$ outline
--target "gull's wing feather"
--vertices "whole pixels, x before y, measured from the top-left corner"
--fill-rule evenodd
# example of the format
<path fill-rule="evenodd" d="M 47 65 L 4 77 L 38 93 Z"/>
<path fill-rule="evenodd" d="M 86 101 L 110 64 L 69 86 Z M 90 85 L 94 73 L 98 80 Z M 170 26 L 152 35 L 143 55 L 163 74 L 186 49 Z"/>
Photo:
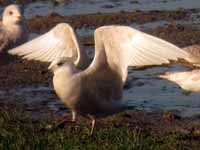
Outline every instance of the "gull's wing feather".
<path fill-rule="evenodd" d="M 195 56 L 200 58 L 200 44 L 197 44 L 189 46 L 183 48 L 183 50 L 184 50 Z"/>
<path fill-rule="evenodd" d="M 188 58 L 189 62 L 194 64 L 196 66 L 200 66 L 200 44 L 196 44 L 194 45 L 188 46 L 182 49 L 189 53 L 189 57 Z"/>
<path fill-rule="evenodd" d="M 90 94 L 95 95 L 94 98 L 99 96 L 101 101 L 105 101 L 120 100 L 122 96 L 122 92 L 124 84 L 126 80 L 128 66 L 138 66 L 159 65 L 165 63 L 169 63 L 169 60 L 176 60 L 179 58 L 185 58 L 188 54 L 188 53 L 172 44 L 163 40 L 139 31 L 129 27 L 123 26 L 105 26 L 99 28 L 95 30 L 94 38 L 95 42 L 95 55 L 93 61 L 90 65 L 82 74 L 82 81 L 88 81 L 84 85 L 83 89 L 87 89 L 87 87 L 90 87 Z"/>
<path fill-rule="evenodd" d="M 121 30 L 123 36 L 121 36 L 118 38 L 114 39 L 118 44 L 119 42 L 119 49 L 121 56 L 119 57 L 124 57 L 124 61 L 125 67 L 128 66 L 143 66 L 154 65 L 158 65 L 166 63 L 169 63 L 169 60 L 176 60 L 179 58 L 185 58 L 188 54 L 179 48 L 172 44 L 168 42 L 158 38 L 150 35 L 131 28 L 127 28 L 118 29 Z M 130 34 L 130 36 L 129 37 L 126 35 Z"/>
<path fill-rule="evenodd" d="M 159 65 L 169 63 L 169 60 L 173 60 L 175 61 L 179 58 L 185 59 L 188 55 L 188 53 L 174 45 L 164 40 L 160 39 L 156 37 L 126 26 L 106 26 L 98 28 L 95 32 L 95 57 L 91 67 L 97 67 L 103 63 L 106 63 L 101 60 L 106 61 L 110 67 L 110 68 L 115 69 L 117 68 L 119 73 L 124 81 L 126 80 L 127 72 L 127 66 L 136 66 L 141 67 L 139 66 Z M 105 53 L 105 58 L 101 58 L 103 53 Z"/>
<path fill-rule="evenodd" d="M 80 51 L 76 37 L 74 32 L 72 28 L 69 24 L 64 23 L 60 23 L 48 32 L 28 42 L 10 50 L 9 51 L 10 54 L 15 55 L 23 56 L 23 58 L 30 60 L 32 59 L 41 61 L 46 62 L 51 62 L 59 57 L 71 57 L 76 60 L 79 55 L 80 55 Z"/>

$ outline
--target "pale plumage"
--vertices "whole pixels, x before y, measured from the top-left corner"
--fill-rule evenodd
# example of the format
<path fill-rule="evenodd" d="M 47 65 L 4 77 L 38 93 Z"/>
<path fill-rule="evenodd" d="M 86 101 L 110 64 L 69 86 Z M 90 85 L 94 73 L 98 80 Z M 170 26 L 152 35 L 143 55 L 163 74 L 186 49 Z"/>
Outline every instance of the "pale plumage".
<path fill-rule="evenodd" d="M 200 44 L 196 44 L 194 45 L 188 46 L 182 49 L 185 50 L 187 53 L 188 51 L 189 56 L 188 61 L 189 59 L 189 62 L 193 64 L 195 66 L 200 66 Z"/>
<path fill-rule="evenodd" d="M 168 72 L 164 74 L 159 76 L 160 77 L 164 79 L 170 80 L 171 81 L 177 84 L 183 89 L 189 91 L 196 92 L 200 92 L 200 70 L 195 69 L 195 70 L 179 72 Z"/>
<path fill-rule="evenodd" d="M 25 24 L 25 20 L 24 20 L 22 8 L 19 7 L 21 6 L 15 5 L 14 4 L 8 6 L 4 9 L 2 17 L 2 21 L 0 23 L 0 56 L 1 54 L 1 53 L 5 53 L 8 49 L 13 48 L 25 42 L 28 38 L 27 33 L 27 29 Z"/>
<path fill-rule="evenodd" d="M 189 46 L 184 48 L 185 51 L 188 52 L 190 60 L 194 66 L 198 66 L 197 67 L 196 69 L 188 71 L 178 72 L 167 72 L 164 74 L 158 76 L 164 79 L 166 79 L 173 82 L 177 84 L 183 89 L 189 91 L 196 92 L 200 92 L 200 69 L 198 69 L 198 68 L 200 65 L 200 45 L 196 44 L 196 45 Z"/>
<path fill-rule="evenodd" d="M 16 54 L 25 58 L 29 60 L 33 59 L 45 62 L 51 62 L 61 57 L 70 57 L 79 69 L 80 68 L 85 68 L 87 67 L 89 63 L 89 59 L 88 59 L 85 51 L 81 51 L 78 44 L 76 36 L 71 26 L 65 23 L 60 23 L 48 32 L 40 36 L 39 36 L 32 40 L 14 49 L 9 53 L 14 54 Z"/>
<path fill-rule="evenodd" d="M 93 119 L 92 126 L 92 131 L 95 123 L 95 118 L 110 115 L 124 109 L 121 101 L 123 87 L 127 77 L 127 70 L 128 66 L 134 66 L 138 67 L 152 65 L 159 65 L 165 63 L 169 63 L 169 60 L 176 60 L 179 58 L 188 58 L 188 53 L 168 42 L 126 26 L 104 26 L 95 30 L 94 36 L 95 44 L 95 55 L 93 60 L 89 67 L 82 71 L 77 69 L 73 62 L 70 58 L 65 58 L 51 59 L 52 63 L 48 68 L 53 70 L 54 74 L 53 81 L 54 88 L 57 94 L 64 103 L 72 110 L 74 120 L 77 114 L 88 116 Z M 25 58 L 41 60 L 39 55 L 32 54 L 32 49 L 30 53 L 26 51 L 26 44 L 9 51 L 9 53 L 24 56 Z M 70 44 L 70 41 L 66 41 L 66 44 Z M 71 36 L 69 32 L 67 36 Z M 70 25 L 62 24 L 63 25 L 69 26 Z"/>

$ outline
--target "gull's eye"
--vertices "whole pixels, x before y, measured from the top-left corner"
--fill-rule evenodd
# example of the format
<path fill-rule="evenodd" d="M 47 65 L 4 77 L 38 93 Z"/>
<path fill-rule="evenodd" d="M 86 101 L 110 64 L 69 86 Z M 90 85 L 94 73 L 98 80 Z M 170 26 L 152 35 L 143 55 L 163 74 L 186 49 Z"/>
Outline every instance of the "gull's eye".
<path fill-rule="evenodd" d="M 60 66 L 64 63 L 62 62 L 57 63 L 58 66 Z"/>
<path fill-rule="evenodd" d="M 11 11 L 8 12 L 10 16 L 11 15 L 14 13 Z"/>

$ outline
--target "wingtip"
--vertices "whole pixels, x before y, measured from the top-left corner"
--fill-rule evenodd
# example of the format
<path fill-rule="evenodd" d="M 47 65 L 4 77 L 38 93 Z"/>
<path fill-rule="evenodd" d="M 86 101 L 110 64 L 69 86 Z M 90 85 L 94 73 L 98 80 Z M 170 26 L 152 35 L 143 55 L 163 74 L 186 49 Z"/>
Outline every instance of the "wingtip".
<path fill-rule="evenodd" d="M 171 73 L 169 72 L 165 72 L 164 74 L 160 74 L 156 76 L 163 79 L 169 79 L 171 75 Z"/>
<path fill-rule="evenodd" d="M 198 66 L 199 68 L 200 64 L 199 53 L 200 52 L 199 47 L 200 49 L 199 45 L 191 45 L 193 46 L 189 46 L 181 49 L 186 53 L 186 57 L 184 59 L 188 62 L 194 65 L 194 66 Z"/>
<path fill-rule="evenodd" d="M 9 53 L 7 54 L 14 55 L 15 55 L 15 51 L 12 49 L 11 49 L 7 51 Z"/>
<path fill-rule="evenodd" d="M 17 55 L 21 56 L 21 55 L 18 51 L 18 49 L 14 48 L 13 49 L 9 49 L 7 52 L 8 54 L 13 55 Z"/>
<path fill-rule="evenodd" d="M 198 57 L 191 55 L 189 55 L 186 59 L 185 57 L 186 61 L 189 61 L 187 62 L 191 63 L 195 66 L 200 66 L 200 61 Z"/>

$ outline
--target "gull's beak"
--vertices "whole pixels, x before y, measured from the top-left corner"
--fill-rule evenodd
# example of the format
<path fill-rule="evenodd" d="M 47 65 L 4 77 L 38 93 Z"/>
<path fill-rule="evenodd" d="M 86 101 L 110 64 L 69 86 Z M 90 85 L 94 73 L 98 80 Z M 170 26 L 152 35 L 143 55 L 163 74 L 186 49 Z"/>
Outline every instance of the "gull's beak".
<path fill-rule="evenodd" d="M 19 14 L 15 16 L 19 21 L 22 20 L 23 20 L 23 16 Z"/>
<path fill-rule="evenodd" d="M 49 70 L 53 70 L 53 69 L 57 63 L 57 61 L 55 60 L 53 61 L 52 61 L 48 68 Z"/>
<path fill-rule="evenodd" d="M 49 65 L 48 69 L 51 70 L 52 70 L 52 69 L 55 64 L 53 62 Z"/>
<path fill-rule="evenodd" d="M 24 16 L 23 18 L 23 15 L 21 11 L 17 11 L 14 13 L 14 17 L 18 19 L 16 20 L 20 20 L 18 21 L 23 20 Z"/>
<path fill-rule="evenodd" d="M 20 20 L 24 19 L 23 18 L 23 16 L 21 15 L 17 15 L 19 16 L 15 16 Z"/>

